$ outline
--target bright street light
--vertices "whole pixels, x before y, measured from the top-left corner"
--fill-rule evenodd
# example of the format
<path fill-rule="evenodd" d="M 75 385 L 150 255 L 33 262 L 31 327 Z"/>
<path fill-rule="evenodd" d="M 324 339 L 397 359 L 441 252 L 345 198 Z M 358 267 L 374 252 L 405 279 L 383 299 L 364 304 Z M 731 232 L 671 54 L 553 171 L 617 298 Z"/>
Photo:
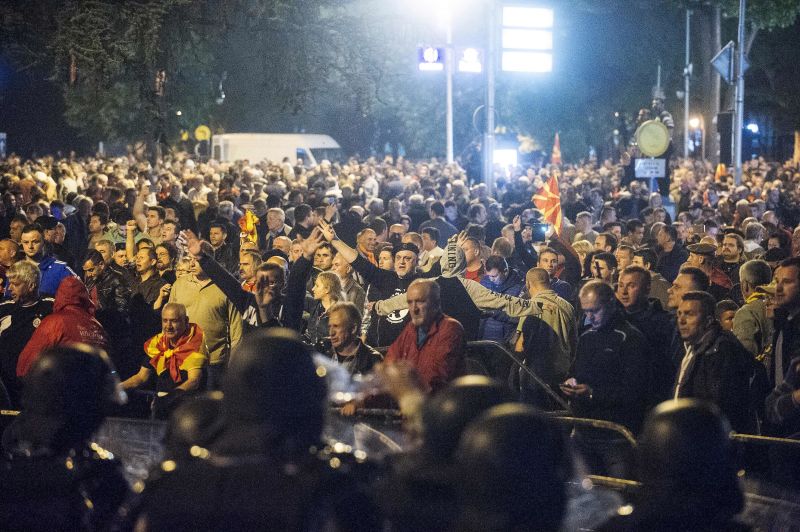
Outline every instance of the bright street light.
<path fill-rule="evenodd" d="M 758 134 L 759 130 L 759 126 L 755 123 L 751 123 L 746 126 L 746 127 L 750 132 L 754 134 Z"/>
<path fill-rule="evenodd" d="M 696 117 L 694 117 L 689 120 L 689 124 L 692 129 L 697 129 L 700 125 L 700 119 Z"/>
<path fill-rule="evenodd" d="M 504 168 L 508 168 L 510 166 L 516 166 L 518 161 L 518 153 L 516 149 L 494 149 L 494 155 L 493 160 L 494 164 L 497 164 Z"/>
<path fill-rule="evenodd" d="M 552 71 L 553 63 L 552 55 L 553 45 L 553 25 L 554 19 L 553 10 L 544 8 L 513 6 L 502 6 L 502 15 L 501 44 L 502 45 L 501 70 L 508 72 L 543 73 Z"/>
<path fill-rule="evenodd" d="M 512 27 L 541 28 L 552 28 L 554 24 L 554 17 L 552 9 L 542 8 L 534 8 L 518 6 L 504 6 L 502 22 L 503 26 Z"/>

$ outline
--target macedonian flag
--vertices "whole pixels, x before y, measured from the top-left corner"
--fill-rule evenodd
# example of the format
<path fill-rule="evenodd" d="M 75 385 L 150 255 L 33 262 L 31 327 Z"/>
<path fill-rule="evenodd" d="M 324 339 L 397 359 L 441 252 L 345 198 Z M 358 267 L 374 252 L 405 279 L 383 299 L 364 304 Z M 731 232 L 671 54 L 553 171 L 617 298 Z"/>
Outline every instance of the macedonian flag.
<path fill-rule="evenodd" d="M 241 230 L 251 242 L 258 243 L 257 226 L 259 219 L 251 210 L 245 210 L 244 215 L 239 219 L 238 223 Z"/>
<path fill-rule="evenodd" d="M 558 174 L 554 171 L 552 175 L 534 195 L 532 199 L 537 208 L 542 211 L 544 220 L 553 225 L 555 232 L 560 235 L 562 224 L 562 215 L 560 201 L 560 194 L 558 182 Z"/>

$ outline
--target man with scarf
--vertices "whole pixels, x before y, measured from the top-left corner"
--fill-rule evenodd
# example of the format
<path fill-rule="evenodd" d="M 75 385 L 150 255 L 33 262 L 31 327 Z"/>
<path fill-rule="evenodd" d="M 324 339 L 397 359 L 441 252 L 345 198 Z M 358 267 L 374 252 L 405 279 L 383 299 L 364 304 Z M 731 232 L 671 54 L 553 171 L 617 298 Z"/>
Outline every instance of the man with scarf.
<path fill-rule="evenodd" d="M 123 388 L 127 390 L 140 388 L 147 384 L 155 371 L 156 377 L 156 391 L 169 394 L 178 390 L 185 392 L 201 390 L 203 385 L 203 373 L 209 361 L 201 327 L 189 321 L 184 304 L 167 303 L 162 310 L 162 332 L 145 342 L 141 368 L 138 373 L 122 383 Z"/>

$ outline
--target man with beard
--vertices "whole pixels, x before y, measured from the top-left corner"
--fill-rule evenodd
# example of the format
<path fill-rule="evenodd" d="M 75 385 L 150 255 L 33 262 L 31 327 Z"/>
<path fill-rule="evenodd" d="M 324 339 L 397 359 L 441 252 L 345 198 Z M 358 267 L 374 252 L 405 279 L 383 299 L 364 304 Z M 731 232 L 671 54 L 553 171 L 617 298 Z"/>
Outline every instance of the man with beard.
<path fill-rule="evenodd" d="M 175 282 L 176 278 L 175 268 L 178 257 L 178 250 L 174 245 L 167 243 L 161 243 L 155 248 L 157 261 L 156 265 L 159 276 L 163 278 L 166 283 L 171 284 Z"/>

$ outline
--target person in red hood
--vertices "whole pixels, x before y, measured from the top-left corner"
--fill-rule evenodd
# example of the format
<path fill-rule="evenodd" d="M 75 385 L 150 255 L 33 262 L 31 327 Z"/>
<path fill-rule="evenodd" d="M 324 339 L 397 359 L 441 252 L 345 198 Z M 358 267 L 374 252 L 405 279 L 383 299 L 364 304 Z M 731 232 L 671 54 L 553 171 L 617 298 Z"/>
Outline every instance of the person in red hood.
<path fill-rule="evenodd" d="M 82 343 L 108 350 L 108 337 L 103 327 L 94 317 L 94 307 L 84 283 L 76 277 L 66 277 L 57 289 L 53 306 L 53 313 L 44 318 L 20 354 L 16 369 L 17 377 L 24 377 L 28 372 L 44 349 L 54 346 L 75 343 Z"/>

